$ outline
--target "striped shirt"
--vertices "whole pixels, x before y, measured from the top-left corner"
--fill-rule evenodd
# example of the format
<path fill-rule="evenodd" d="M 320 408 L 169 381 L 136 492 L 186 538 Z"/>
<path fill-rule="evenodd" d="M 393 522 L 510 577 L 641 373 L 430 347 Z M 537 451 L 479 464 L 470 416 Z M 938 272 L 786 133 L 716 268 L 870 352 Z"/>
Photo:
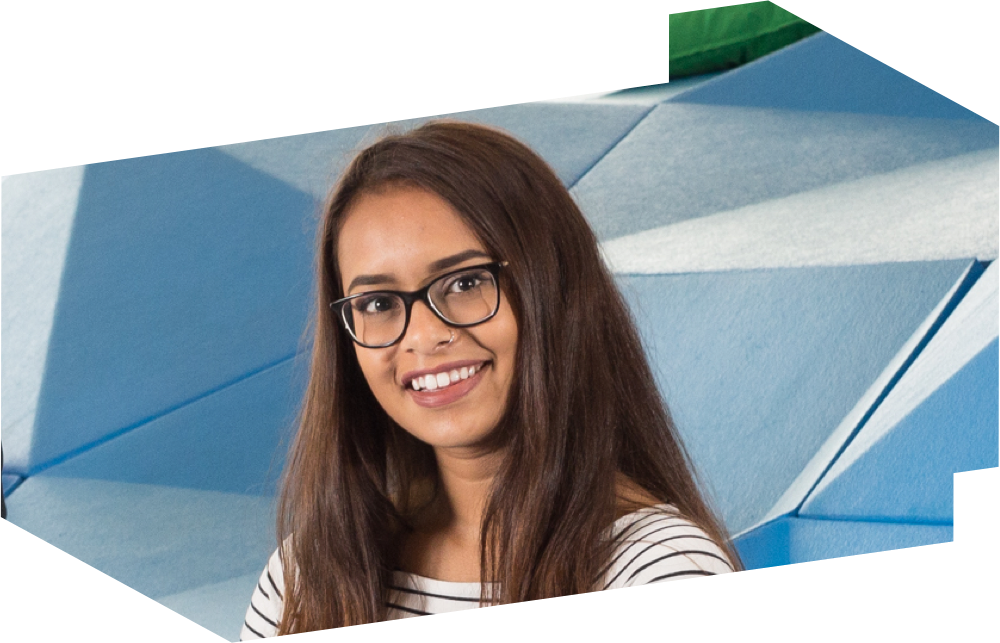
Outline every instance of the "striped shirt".
<path fill-rule="evenodd" d="M 680 516 L 670 504 L 642 509 L 617 520 L 612 528 L 619 543 L 604 575 L 603 589 L 612 589 L 697 576 L 706 576 L 734 571 L 732 565 L 723 550 L 697 526 Z M 389 619 L 394 619 L 456 611 L 478 607 L 480 598 L 480 583 L 440 581 L 397 570 L 386 601 Z M 284 585 L 280 558 L 276 550 L 269 560 L 253 593 L 241 633 L 240 641 L 275 636 L 283 605 Z"/>

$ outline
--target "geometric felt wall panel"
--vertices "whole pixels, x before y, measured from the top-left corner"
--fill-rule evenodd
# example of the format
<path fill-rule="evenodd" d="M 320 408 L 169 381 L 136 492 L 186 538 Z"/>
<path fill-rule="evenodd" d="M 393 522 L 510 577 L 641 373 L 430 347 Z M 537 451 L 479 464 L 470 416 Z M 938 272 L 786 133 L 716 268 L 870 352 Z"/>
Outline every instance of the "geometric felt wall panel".
<path fill-rule="evenodd" d="M 996 259 L 998 250 L 1000 196 L 996 177 L 1000 171 L 996 148 L 913 165 L 886 173 L 834 184 L 753 205 L 709 215 L 606 241 L 601 248 L 614 271 L 632 273 L 669 273 L 821 265 L 843 265 L 957 258 Z"/>
<path fill-rule="evenodd" d="M 0 478 L 0 484 L 2 484 L 3 492 L 5 496 L 9 495 L 16 485 L 18 485 L 22 479 L 21 477 L 13 474 L 3 474 Z"/>
<path fill-rule="evenodd" d="M 75 167 L 3 177 L 2 200 L 2 287 L 3 297 L 2 318 L 2 427 L 4 454 L 4 472 L 24 472 L 27 461 L 38 396 L 43 378 L 46 353 L 58 297 L 59 286 L 79 191 L 83 181 L 84 167 Z"/>
<path fill-rule="evenodd" d="M 892 520 L 951 522 L 952 472 L 995 465 L 997 458 L 997 371 L 989 362 L 995 361 L 1000 281 L 996 262 L 984 268 L 978 263 L 950 305 L 942 312 L 923 340 L 904 364 L 896 359 L 885 370 L 897 380 L 890 385 L 883 383 L 883 399 L 871 405 L 855 433 L 821 477 L 813 481 L 809 496 L 798 501 L 802 512 L 817 515 L 836 515 L 853 511 L 866 515 L 885 516 Z M 829 498 L 826 492 L 833 486 L 840 488 Z M 878 472 L 871 468 L 874 462 L 882 466 Z M 911 488 L 902 481 L 909 476 Z M 856 497 L 844 496 L 845 489 Z"/>
<path fill-rule="evenodd" d="M 753 525 L 766 514 L 893 357 L 968 268 L 968 260 L 674 275 L 618 276 L 624 292 L 630 302 L 664 395 L 688 450 L 729 530 L 734 534 Z"/>
<path fill-rule="evenodd" d="M 275 548 L 273 499 L 266 497 L 107 481 L 48 477 L 43 474 L 27 478 L 8 501 L 8 518 L 20 527 L 151 598 L 172 594 L 257 571 Z"/>
<path fill-rule="evenodd" d="M 753 569 L 905 548 L 953 541 L 953 529 L 951 525 L 928 525 L 860 521 L 820 520 L 807 518 L 783 517 L 758 527 L 734 540 L 746 569 Z"/>
<path fill-rule="evenodd" d="M 312 292 L 312 199 L 304 194 L 221 153 L 210 149 L 90 165 L 86 169 L 66 259 L 37 411 L 29 469 L 108 435 L 145 422 L 210 391 L 297 353 Z"/>
<path fill-rule="evenodd" d="M 294 423 L 308 366 L 308 357 L 303 355 L 294 360 L 288 360 L 196 401 L 82 453 L 47 470 L 46 476 L 99 479 L 238 493 L 270 495 L 275 491 L 278 475 L 283 468 L 285 447 L 295 428 Z"/>
<path fill-rule="evenodd" d="M 157 597 L 159 603 L 221 636 L 228 641 L 238 640 L 244 617 L 248 608 L 248 600 L 253 593 L 261 573 L 257 572 L 183 591 L 176 594 Z"/>
<path fill-rule="evenodd" d="M 771 200 L 833 184 L 888 172 L 920 163 L 986 149 L 996 149 L 1000 140 L 997 126 L 983 120 L 918 119 L 862 114 L 793 111 L 667 102 L 657 106 L 572 189 L 599 238 L 605 240 Z"/>
<path fill-rule="evenodd" d="M 452 118 L 500 127 L 527 143 L 551 165 L 566 185 L 571 185 L 629 131 L 650 110 L 648 106 L 633 104 L 570 104 L 553 102 L 515 105 L 416 119 L 223 146 L 217 149 L 290 184 L 321 202 L 352 156 L 386 132 L 408 130 L 434 118 Z"/>
<path fill-rule="evenodd" d="M 998 466 L 998 430 L 1000 425 L 998 387 L 998 342 L 994 340 L 941 387 L 935 391 L 897 425 L 803 505 L 800 516 L 906 521 L 913 523 L 951 523 L 953 514 L 953 473 Z"/>

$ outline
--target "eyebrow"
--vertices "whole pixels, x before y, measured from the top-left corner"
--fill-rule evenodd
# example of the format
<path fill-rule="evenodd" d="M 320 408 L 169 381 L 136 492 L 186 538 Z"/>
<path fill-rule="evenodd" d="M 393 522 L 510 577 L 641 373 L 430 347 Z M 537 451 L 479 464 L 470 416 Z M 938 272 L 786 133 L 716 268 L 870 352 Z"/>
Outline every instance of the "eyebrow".
<path fill-rule="evenodd" d="M 485 258 L 489 259 L 490 255 L 482 251 L 473 249 L 469 249 L 435 261 L 428 265 L 428 270 L 431 274 L 442 271 L 474 258 Z M 348 293 L 352 291 L 355 287 L 385 284 L 393 281 L 394 277 L 390 274 L 380 273 L 381 274 L 360 275 L 354 278 L 350 283 L 347 289 Z"/>

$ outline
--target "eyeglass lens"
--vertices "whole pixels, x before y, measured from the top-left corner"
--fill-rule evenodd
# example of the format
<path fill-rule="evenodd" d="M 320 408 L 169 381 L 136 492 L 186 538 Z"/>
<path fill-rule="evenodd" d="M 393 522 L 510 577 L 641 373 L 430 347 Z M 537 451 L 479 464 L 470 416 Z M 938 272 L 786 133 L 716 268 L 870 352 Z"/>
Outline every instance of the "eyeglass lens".
<path fill-rule="evenodd" d="M 432 283 L 428 292 L 428 296 L 437 312 L 445 321 L 457 325 L 471 325 L 485 320 L 495 313 L 499 303 L 499 292 L 494 275 L 488 269 L 475 268 L 448 275 Z M 361 344 L 369 346 L 379 346 L 393 343 L 404 334 L 406 323 L 406 304 L 400 296 L 386 292 L 373 293 L 352 299 L 344 309 L 344 316 L 354 335 Z"/>

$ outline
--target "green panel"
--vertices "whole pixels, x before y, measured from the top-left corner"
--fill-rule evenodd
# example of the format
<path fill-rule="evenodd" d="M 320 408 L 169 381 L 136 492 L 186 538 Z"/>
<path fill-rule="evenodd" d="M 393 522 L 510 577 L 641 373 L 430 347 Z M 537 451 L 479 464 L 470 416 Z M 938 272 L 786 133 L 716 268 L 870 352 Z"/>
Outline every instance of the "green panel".
<path fill-rule="evenodd" d="M 757 2 L 669 15 L 669 79 L 733 68 L 749 62 L 816 32 L 818 28 L 769 2 Z"/>

